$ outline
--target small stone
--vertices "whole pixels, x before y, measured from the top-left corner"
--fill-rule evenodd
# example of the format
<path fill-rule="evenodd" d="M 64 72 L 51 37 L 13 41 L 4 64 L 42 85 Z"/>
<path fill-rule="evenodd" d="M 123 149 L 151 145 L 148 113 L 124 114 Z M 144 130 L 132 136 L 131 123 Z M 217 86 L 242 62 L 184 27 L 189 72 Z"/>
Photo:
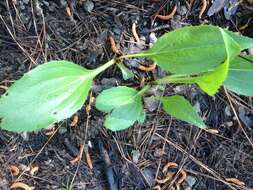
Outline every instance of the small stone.
<path fill-rule="evenodd" d="M 225 109 L 225 115 L 229 117 L 231 116 L 231 110 L 230 106 L 226 106 Z"/>
<path fill-rule="evenodd" d="M 180 6 L 180 7 L 177 11 L 179 15 L 183 16 L 186 15 L 187 11 L 188 11 L 186 6 Z"/>
<path fill-rule="evenodd" d="M 229 121 L 225 123 L 226 126 L 231 127 L 233 126 L 233 121 Z"/>
<path fill-rule="evenodd" d="M 83 5 L 85 10 L 90 13 L 91 13 L 91 12 L 94 8 L 95 7 L 94 3 L 90 0 L 86 0 Z"/>
<path fill-rule="evenodd" d="M 200 103 L 198 102 L 196 102 L 194 106 L 197 112 L 200 113 L 201 113 Z"/>
<path fill-rule="evenodd" d="M 23 0 L 23 3 L 27 5 L 29 2 L 29 0 Z"/>
<path fill-rule="evenodd" d="M 153 96 L 145 98 L 144 99 L 145 106 L 148 110 L 148 111 L 152 112 L 156 110 L 158 108 L 159 104 L 159 100 L 155 99 L 155 97 Z"/>
<path fill-rule="evenodd" d="M 141 154 L 139 150 L 134 150 L 130 153 L 132 154 L 132 159 L 134 163 L 138 163 L 139 159 L 139 158 Z"/>
<path fill-rule="evenodd" d="M 151 48 L 153 45 L 157 40 L 157 38 L 154 32 L 151 32 L 149 36 L 149 47 Z"/>
<path fill-rule="evenodd" d="M 185 180 L 191 189 L 193 186 L 194 186 L 197 180 L 195 177 L 188 175 L 187 175 L 185 179 Z"/>
<path fill-rule="evenodd" d="M 58 131 L 59 135 L 60 133 L 61 135 L 66 133 L 67 132 L 67 128 L 65 127 L 60 127 Z"/>
<path fill-rule="evenodd" d="M 160 157 L 158 158 L 162 157 L 165 152 L 164 152 L 162 148 L 156 148 L 154 154 L 155 157 Z"/>
<path fill-rule="evenodd" d="M 249 55 L 252 55 L 253 53 L 253 47 L 249 48 L 248 51 Z"/>
<path fill-rule="evenodd" d="M 104 78 L 101 80 L 101 84 L 104 85 L 109 86 L 113 86 L 117 84 L 118 84 L 118 80 L 115 78 Z"/>
<path fill-rule="evenodd" d="M 145 177 L 149 183 L 150 185 L 154 185 L 155 183 L 155 171 L 147 168 L 145 168 L 142 172 Z"/>

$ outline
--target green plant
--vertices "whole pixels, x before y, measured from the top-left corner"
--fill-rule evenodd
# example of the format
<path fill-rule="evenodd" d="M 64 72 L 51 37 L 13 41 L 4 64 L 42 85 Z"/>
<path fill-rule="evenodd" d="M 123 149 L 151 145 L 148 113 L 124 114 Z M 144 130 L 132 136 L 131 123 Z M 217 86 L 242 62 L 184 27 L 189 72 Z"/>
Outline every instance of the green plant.
<path fill-rule="evenodd" d="M 96 99 L 96 107 L 100 110 L 107 113 L 104 126 L 114 131 L 125 129 L 137 122 L 142 123 L 145 119 L 145 113 L 143 109 L 142 98 L 146 91 L 153 85 L 167 84 L 171 83 L 186 84 L 196 84 L 205 92 L 209 95 L 213 96 L 223 84 L 226 88 L 236 93 L 249 96 L 253 96 L 253 63 L 253 56 L 249 56 L 241 57 L 239 53 L 243 50 L 253 46 L 253 39 L 245 37 L 218 27 L 206 26 L 186 27 L 164 34 L 150 49 L 140 53 L 134 54 L 124 55 L 112 60 L 93 70 L 89 70 L 67 61 L 52 61 L 39 66 L 25 74 L 22 78 L 15 82 L 0 99 L 0 108 L 1 128 L 6 130 L 19 132 L 37 130 L 46 127 L 69 117 L 82 107 L 86 99 L 94 78 L 100 73 L 109 67 L 116 63 L 122 71 L 124 79 L 127 79 L 133 75 L 122 63 L 124 59 L 142 57 L 150 59 L 167 72 L 168 76 L 149 83 L 141 90 L 123 86 L 114 87 L 103 91 Z M 176 95 L 168 97 L 155 97 L 161 100 L 165 112 L 177 118 L 202 128 L 207 127 L 191 105 L 185 98 Z"/>

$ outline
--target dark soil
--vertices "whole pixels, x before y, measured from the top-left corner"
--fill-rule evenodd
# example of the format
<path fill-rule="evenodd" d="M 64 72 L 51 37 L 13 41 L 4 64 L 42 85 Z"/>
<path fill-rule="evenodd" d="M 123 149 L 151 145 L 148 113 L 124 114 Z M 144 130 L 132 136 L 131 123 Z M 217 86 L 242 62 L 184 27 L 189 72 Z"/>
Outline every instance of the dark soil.
<path fill-rule="evenodd" d="M 76 138 L 70 131 L 69 126 L 73 118 L 67 120 L 54 126 L 57 130 L 55 135 L 47 136 L 45 131 L 26 134 L 15 134 L 0 130 L 0 189 L 8 190 L 18 177 L 12 175 L 10 169 L 11 164 L 17 166 L 22 174 L 17 179 L 37 189 L 63 189 L 72 184 L 73 189 L 81 189 L 96 190 L 109 189 L 104 160 L 100 153 L 98 141 L 102 142 L 104 149 L 108 152 L 114 173 L 114 178 L 119 189 L 133 190 L 152 189 L 156 184 L 155 180 L 163 178 L 162 169 L 167 162 L 175 162 L 179 165 L 179 169 L 187 172 L 187 178 L 180 189 L 206 189 L 210 190 L 247 189 L 253 188 L 253 147 L 250 143 L 253 139 L 253 109 L 252 98 L 239 97 L 230 93 L 226 93 L 222 88 L 216 97 L 209 97 L 193 86 L 172 86 L 166 86 L 164 90 L 155 89 L 149 93 L 181 94 L 188 98 L 199 110 L 207 125 L 218 130 L 218 134 L 209 133 L 169 117 L 159 107 L 153 111 L 147 111 L 147 119 L 144 125 L 136 125 L 129 129 L 122 132 L 113 133 L 102 127 L 103 115 L 92 106 L 91 114 L 87 116 L 84 108 L 77 113 L 79 118 L 77 128 L 87 128 L 87 134 L 85 138 L 94 169 L 91 169 L 84 158 L 79 165 L 69 164 L 75 153 L 75 148 L 68 148 L 65 143 L 67 138 L 77 148 Z M 68 1 L 30 0 L 10 1 L 0 1 L 0 85 L 9 86 L 26 72 L 40 64 L 55 59 L 61 59 L 70 60 L 87 68 L 95 68 L 113 57 L 108 37 L 113 36 L 123 52 L 137 51 L 147 48 L 150 41 L 150 34 L 154 33 L 158 37 L 167 31 L 188 25 L 211 24 L 220 26 L 253 37 L 253 9 L 250 2 L 243 1 L 229 19 L 225 18 L 223 9 L 209 17 L 206 13 L 211 6 L 210 2 L 200 20 L 199 15 L 202 1 L 194 0 L 190 11 L 185 1 L 177 0 L 173 1 L 163 0 L 137 0 L 107 1 L 103 0 L 83 1 Z M 136 74 L 135 78 L 124 82 L 118 68 L 110 68 L 95 81 L 93 92 L 95 96 L 103 89 L 120 84 L 138 86 L 143 77 L 150 79 L 155 78 L 163 73 L 159 70 L 147 73 L 139 71 L 133 62 L 124 63 Z M 154 19 L 154 15 L 160 11 L 163 15 L 171 11 L 175 4 L 179 7 L 172 20 L 166 21 Z M 133 43 L 134 39 L 131 29 L 133 22 L 137 22 L 137 32 L 144 41 L 144 45 L 138 47 Z M 245 187 L 226 182 L 225 178 L 236 178 L 245 183 Z M 32 176 L 29 172 L 30 168 L 39 167 L 38 171 Z M 70 7 L 73 16 L 66 14 L 66 7 Z M 161 185 L 163 189 L 168 189 L 168 183 Z M 4 93 L 4 89 L 0 88 L 0 94 Z"/>

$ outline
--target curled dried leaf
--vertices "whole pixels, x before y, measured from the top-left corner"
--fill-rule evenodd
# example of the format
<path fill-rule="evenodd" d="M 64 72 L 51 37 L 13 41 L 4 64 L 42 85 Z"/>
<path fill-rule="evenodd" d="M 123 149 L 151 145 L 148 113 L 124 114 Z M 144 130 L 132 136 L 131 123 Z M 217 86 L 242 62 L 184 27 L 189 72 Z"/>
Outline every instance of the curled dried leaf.
<path fill-rule="evenodd" d="M 9 168 L 10 166 L 10 170 L 13 176 L 18 176 L 20 172 L 19 168 L 18 167 L 14 165 L 10 165 Z"/>
<path fill-rule="evenodd" d="M 25 190 L 33 190 L 36 188 L 33 186 L 28 186 L 27 184 L 20 182 L 15 182 L 15 183 L 11 185 L 10 189 L 14 189 L 19 188 Z"/>
<path fill-rule="evenodd" d="M 30 169 L 32 170 L 29 171 L 30 175 L 34 176 L 33 175 L 39 170 L 39 167 L 37 166 L 34 167 Z"/>
<path fill-rule="evenodd" d="M 178 167 L 178 164 L 174 162 L 168 162 L 163 168 L 162 172 L 165 173 L 167 172 L 169 168 L 174 168 Z"/>
<path fill-rule="evenodd" d="M 173 177 L 175 173 L 173 172 L 169 172 L 164 179 L 158 180 L 160 179 L 155 180 L 158 182 L 156 183 L 163 184 L 171 180 Z"/>
<path fill-rule="evenodd" d="M 132 32 L 134 37 L 136 41 L 136 42 L 140 42 L 140 39 L 138 34 L 136 30 L 136 23 L 133 23 L 132 26 Z"/>
<path fill-rule="evenodd" d="M 225 178 L 226 181 L 230 183 L 232 183 L 236 185 L 243 186 L 245 186 L 245 183 L 236 178 Z"/>
<path fill-rule="evenodd" d="M 184 170 L 181 170 L 180 174 L 180 178 L 178 179 L 177 184 L 179 184 L 183 183 L 185 179 L 187 174 L 186 173 Z"/>
<path fill-rule="evenodd" d="M 120 53 L 119 49 L 118 49 L 115 41 L 113 37 L 111 35 L 109 38 L 111 46 L 112 52 L 116 54 L 120 54 Z"/>
<path fill-rule="evenodd" d="M 167 15 L 157 15 L 157 19 L 158 18 L 162 20 L 168 20 L 174 17 L 175 14 L 177 9 L 177 6 L 174 6 L 173 10 L 171 11 L 172 12 Z"/>
<path fill-rule="evenodd" d="M 148 66 L 139 65 L 138 68 L 140 70 L 147 72 L 152 71 L 156 68 L 156 64 L 154 63 Z"/>

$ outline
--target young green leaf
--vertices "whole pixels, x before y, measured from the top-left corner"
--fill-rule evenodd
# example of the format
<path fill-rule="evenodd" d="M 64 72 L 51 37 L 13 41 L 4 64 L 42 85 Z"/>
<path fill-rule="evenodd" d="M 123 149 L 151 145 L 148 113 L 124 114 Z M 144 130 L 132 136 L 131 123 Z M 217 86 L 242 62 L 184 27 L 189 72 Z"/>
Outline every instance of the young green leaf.
<path fill-rule="evenodd" d="M 252 61 L 252 62 L 250 62 L 240 57 L 235 58 L 230 64 L 228 76 L 225 82 L 224 81 L 224 86 L 228 89 L 238 94 L 248 96 L 253 96 L 253 59 L 253 55 L 249 55 L 251 56 L 246 56 L 245 58 Z"/>
<path fill-rule="evenodd" d="M 227 57 L 227 54 L 224 42 L 224 34 L 222 34 L 222 29 L 218 27 L 205 25 L 203 26 L 185 27 L 165 34 L 161 37 L 158 40 L 153 46 L 152 48 L 144 52 L 138 54 L 132 55 L 132 57 L 145 57 L 152 59 L 156 63 L 165 70 L 172 73 L 181 74 L 196 74 L 206 72 L 213 69 L 225 61 Z M 126 57 L 131 57 L 131 54 L 130 56 L 124 56 Z"/>
<path fill-rule="evenodd" d="M 0 128 L 11 131 L 17 132 L 39 130 L 37 129 L 45 128 L 54 123 L 69 117 L 78 110 L 79 110 L 85 101 L 92 83 L 92 80 L 96 73 L 92 70 L 88 70 L 71 62 L 65 61 L 52 61 L 39 66 L 27 73 L 20 79 L 13 84 L 4 95 L 1 96 L 0 101 L 0 117 L 1 119 Z"/>
<path fill-rule="evenodd" d="M 127 80 L 134 77 L 134 75 L 131 70 L 129 70 L 126 66 L 125 67 L 123 63 L 118 63 L 117 65 L 120 69 L 124 80 Z"/>
<path fill-rule="evenodd" d="M 200 128 L 206 128 L 206 126 L 200 117 L 197 113 L 195 109 L 185 98 L 181 96 L 176 95 L 174 96 L 166 97 L 162 97 L 161 99 L 163 106 L 163 108 L 166 112 L 167 113 L 176 118 L 189 123 L 193 125 L 197 126 Z"/>
<path fill-rule="evenodd" d="M 135 123 L 136 121 L 140 122 L 144 121 L 144 114 L 142 102 L 142 94 L 141 94 L 137 91 L 135 89 L 123 86 L 118 86 L 120 87 L 114 87 L 107 90 L 104 90 L 101 94 L 100 93 L 96 99 L 96 107 L 101 111 L 108 113 L 107 117 L 106 115 L 105 124 L 104 122 L 105 127 L 113 131 L 116 131 L 123 130 L 129 127 Z"/>

